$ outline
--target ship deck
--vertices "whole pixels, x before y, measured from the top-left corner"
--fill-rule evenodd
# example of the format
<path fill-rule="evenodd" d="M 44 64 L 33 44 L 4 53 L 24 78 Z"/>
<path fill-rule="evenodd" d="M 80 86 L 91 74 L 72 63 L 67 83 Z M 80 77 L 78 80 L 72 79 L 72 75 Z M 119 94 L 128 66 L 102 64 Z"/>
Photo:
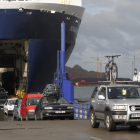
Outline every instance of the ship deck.
<path fill-rule="evenodd" d="M 139 139 L 140 131 L 140 127 L 139 127 L 135 129 L 130 129 L 129 126 L 119 126 L 117 127 L 117 131 L 113 132 L 107 132 L 104 125 L 102 123 L 98 129 L 92 129 L 90 126 L 89 120 L 53 120 L 33 121 L 35 120 L 27 121 L 13 121 L 12 116 L 7 116 L 3 114 L 3 111 L 0 111 L 0 122 L 1 120 L 0 130 L 1 140 L 83 140 L 123 140 L 130 140 L 134 139 L 137 140 Z"/>

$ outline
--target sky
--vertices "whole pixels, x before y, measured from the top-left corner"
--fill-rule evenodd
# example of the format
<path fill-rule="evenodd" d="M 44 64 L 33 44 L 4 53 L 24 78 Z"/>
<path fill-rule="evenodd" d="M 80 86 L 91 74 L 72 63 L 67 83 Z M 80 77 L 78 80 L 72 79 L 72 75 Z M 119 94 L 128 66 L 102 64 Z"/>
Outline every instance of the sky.
<path fill-rule="evenodd" d="M 136 55 L 136 61 L 140 61 L 140 0 L 83 0 L 82 2 L 85 9 L 84 15 L 80 27 L 77 38 L 75 47 L 66 65 L 72 67 L 77 64 L 83 68 L 89 71 L 97 71 L 97 63 L 85 63 L 88 62 L 97 62 L 97 58 L 90 58 L 98 56 L 102 57 L 106 55 L 121 55 L 121 57 L 115 58 L 115 64 L 116 62 L 118 67 L 119 73 L 119 77 L 128 78 L 132 78 L 132 62 L 134 52 Z M 135 63 L 138 73 L 140 70 L 140 62 Z M 108 62 L 107 58 L 103 58 L 99 59 L 104 63 Z M 102 66 L 102 71 L 105 72 L 105 63 Z M 124 61 L 131 61 L 128 63 L 124 63 Z M 127 55 L 132 55 L 132 56 L 125 56 Z"/>

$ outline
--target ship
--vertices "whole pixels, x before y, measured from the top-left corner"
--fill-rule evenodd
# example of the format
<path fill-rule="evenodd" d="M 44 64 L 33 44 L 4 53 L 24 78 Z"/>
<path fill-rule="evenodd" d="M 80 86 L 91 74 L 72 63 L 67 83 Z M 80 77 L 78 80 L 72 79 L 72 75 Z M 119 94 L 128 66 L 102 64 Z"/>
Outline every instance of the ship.
<path fill-rule="evenodd" d="M 82 6 L 82 0 L 0 0 L 0 78 L 1 84 L 8 92 L 9 95 L 17 94 L 38 92 L 42 92 L 46 84 L 50 84 L 53 82 L 54 74 L 56 70 L 57 66 L 57 50 L 61 50 L 61 23 L 64 21 L 66 25 L 66 44 L 65 42 L 66 50 L 66 56 L 65 60 L 67 62 L 75 46 L 79 28 L 83 17 L 84 11 L 85 10 Z"/>

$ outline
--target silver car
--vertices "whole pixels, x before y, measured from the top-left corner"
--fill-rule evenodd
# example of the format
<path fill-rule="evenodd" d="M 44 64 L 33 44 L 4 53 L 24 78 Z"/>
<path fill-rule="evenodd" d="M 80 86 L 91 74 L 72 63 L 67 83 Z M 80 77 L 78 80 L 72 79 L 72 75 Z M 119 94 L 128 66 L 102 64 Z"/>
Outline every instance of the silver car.
<path fill-rule="evenodd" d="M 100 86 L 98 92 L 94 94 L 96 94 L 96 95 L 91 97 L 90 108 L 90 119 L 91 127 L 96 128 L 98 128 L 100 124 L 100 122 L 104 122 L 108 131 L 111 131 L 116 130 L 116 126 L 119 125 L 130 125 L 130 127 L 137 127 L 137 125 L 140 125 L 140 86 L 134 85 L 119 85 L 115 84 L 113 85 L 104 85 Z"/>
<path fill-rule="evenodd" d="M 19 120 L 21 118 L 21 114 L 20 111 L 22 99 L 17 99 L 14 106 L 13 117 L 13 119 L 15 119 Z"/>

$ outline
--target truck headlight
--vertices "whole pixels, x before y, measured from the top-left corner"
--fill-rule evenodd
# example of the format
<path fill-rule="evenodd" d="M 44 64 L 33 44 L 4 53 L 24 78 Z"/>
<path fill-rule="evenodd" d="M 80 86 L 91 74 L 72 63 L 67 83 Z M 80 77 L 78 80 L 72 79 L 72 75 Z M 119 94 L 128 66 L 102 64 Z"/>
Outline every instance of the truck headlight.
<path fill-rule="evenodd" d="M 73 109 L 73 107 L 72 106 L 68 106 L 67 109 Z"/>
<path fill-rule="evenodd" d="M 53 109 L 53 107 L 44 107 L 44 109 Z"/>
<path fill-rule="evenodd" d="M 126 106 L 124 105 L 114 105 L 113 108 L 113 110 L 126 110 Z"/>

